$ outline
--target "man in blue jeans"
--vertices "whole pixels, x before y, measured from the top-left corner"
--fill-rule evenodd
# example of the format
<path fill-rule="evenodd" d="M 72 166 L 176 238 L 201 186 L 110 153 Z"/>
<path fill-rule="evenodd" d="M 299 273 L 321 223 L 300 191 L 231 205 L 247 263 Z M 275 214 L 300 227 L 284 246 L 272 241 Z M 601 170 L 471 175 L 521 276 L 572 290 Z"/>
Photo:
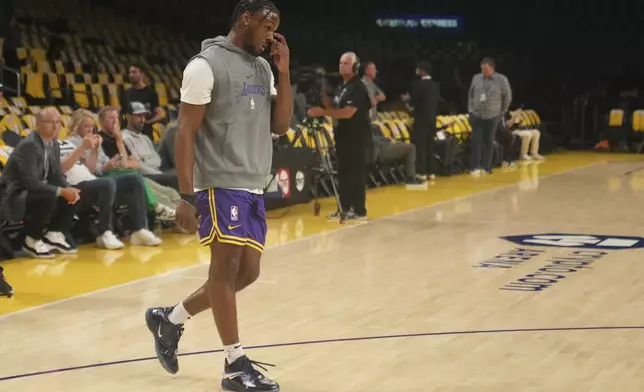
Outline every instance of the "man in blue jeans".
<path fill-rule="evenodd" d="M 474 176 L 491 173 L 493 150 L 493 145 L 498 124 L 502 117 L 509 109 L 512 99 L 512 92 L 508 79 L 505 75 L 495 72 L 495 62 L 490 58 L 484 58 L 481 62 L 481 73 L 474 76 L 472 80 L 468 95 L 468 106 L 469 118 L 472 129 L 470 144 L 470 173 Z"/>

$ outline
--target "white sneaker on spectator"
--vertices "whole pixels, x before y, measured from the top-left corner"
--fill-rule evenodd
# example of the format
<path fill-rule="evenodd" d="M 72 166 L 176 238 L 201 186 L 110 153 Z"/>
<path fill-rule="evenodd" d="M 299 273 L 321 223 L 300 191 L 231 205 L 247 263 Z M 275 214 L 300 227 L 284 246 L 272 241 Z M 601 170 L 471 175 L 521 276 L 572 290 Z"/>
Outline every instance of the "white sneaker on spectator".
<path fill-rule="evenodd" d="M 113 232 L 108 230 L 101 235 L 96 238 L 97 247 L 110 250 L 116 250 L 124 248 L 124 244 L 115 236 Z"/>
<path fill-rule="evenodd" d="M 53 250 L 55 250 L 63 254 L 73 254 L 77 253 L 77 249 L 68 243 L 64 234 L 60 232 L 47 232 L 42 241 L 49 246 Z"/>
<path fill-rule="evenodd" d="M 544 160 L 545 158 L 539 154 L 533 154 L 532 157 L 532 159 L 537 160 Z"/>
<path fill-rule="evenodd" d="M 470 174 L 475 177 L 477 177 L 481 176 L 481 171 L 480 169 L 477 169 L 470 171 Z"/>
<path fill-rule="evenodd" d="M 22 250 L 31 256 L 35 258 L 49 259 L 55 256 L 52 252 L 50 247 L 41 240 L 36 240 L 26 235 L 22 248 Z"/>
<path fill-rule="evenodd" d="M 161 204 L 157 204 L 155 211 L 156 218 L 162 221 L 171 221 L 175 220 L 175 210 L 166 206 Z"/>
<path fill-rule="evenodd" d="M 161 244 L 162 240 L 149 230 L 145 229 L 142 229 L 138 231 L 131 234 L 130 240 L 130 244 L 134 246 L 157 246 Z"/>
<path fill-rule="evenodd" d="M 521 156 L 521 160 L 530 161 L 532 160 L 532 157 L 526 154 L 524 154 Z"/>

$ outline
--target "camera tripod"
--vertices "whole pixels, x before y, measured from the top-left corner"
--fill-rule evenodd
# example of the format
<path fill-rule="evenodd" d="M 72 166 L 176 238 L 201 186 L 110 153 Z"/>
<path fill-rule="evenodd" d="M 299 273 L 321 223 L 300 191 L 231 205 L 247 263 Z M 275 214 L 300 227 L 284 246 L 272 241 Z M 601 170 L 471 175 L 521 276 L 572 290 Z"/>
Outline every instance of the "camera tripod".
<path fill-rule="evenodd" d="M 333 146 L 333 142 L 324 128 L 323 124 L 326 119 L 318 117 L 306 118 L 298 128 L 292 143 L 293 147 L 299 140 L 303 146 L 308 146 L 307 137 L 313 136 L 315 143 L 313 149 L 320 159 L 320 166 L 314 169 L 317 173 L 314 180 L 315 184 L 313 193 L 314 195 L 314 215 L 319 216 L 321 207 L 319 201 L 319 184 L 323 187 L 326 193 L 335 197 L 341 224 L 346 222 L 346 212 L 342 207 L 336 181 L 336 177 L 337 173 L 334 168 L 332 158 Z M 327 182 L 330 182 L 330 190 Z"/>

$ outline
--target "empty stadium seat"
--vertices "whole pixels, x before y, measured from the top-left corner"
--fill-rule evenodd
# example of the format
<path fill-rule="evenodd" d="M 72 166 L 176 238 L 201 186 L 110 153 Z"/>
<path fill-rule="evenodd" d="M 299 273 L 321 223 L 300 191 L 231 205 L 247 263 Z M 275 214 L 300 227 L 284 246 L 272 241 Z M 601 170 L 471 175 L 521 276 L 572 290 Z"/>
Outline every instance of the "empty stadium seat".
<path fill-rule="evenodd" d="M 622 127 L 624 124 L 624 111 L 620 109 L 614 109 L 610 111 L 609 118 L 609 126 L 612 127 Z"/>

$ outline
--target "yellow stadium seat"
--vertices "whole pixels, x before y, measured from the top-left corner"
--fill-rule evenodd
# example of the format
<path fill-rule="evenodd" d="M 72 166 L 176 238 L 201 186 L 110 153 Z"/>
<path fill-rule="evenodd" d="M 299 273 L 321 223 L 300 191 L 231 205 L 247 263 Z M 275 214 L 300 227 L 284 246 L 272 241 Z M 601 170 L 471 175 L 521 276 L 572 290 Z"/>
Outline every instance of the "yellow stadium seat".
<path fill-rule="evenodd" d="M 122 74 L 113 74 L 113 78 L 115 83 L 118 84 L 123 84 L 124 82 L 124 78 Z"/>
<path fill-rule="evenodd" d="M 112 106 L 119 107 L 121 106 L 120 101 L 118 85 L 114 84 L 108 84 L 107 87 L 109 95 L 109 105 Z"/>
<path fill-rule="evenodd" d="M 83 82 L 86 84 L 91 84 L 93 83 L 92 79 L 93 79 L 91 74 L 85 73 L 82 74 Z"/>
<path fill-rule="evenodd" d="M 27 103 L 24 97 L 12 97 L 11 100 L 14 106 L 21 109 L 25 109 L 27 107 Z"/>
<path fill-rule="evenodd" d="M 8 102 L 4 96 L 0 97 L 0 109 L 4 109 L 9 107 L 9 103 Z"/>
<path fill-rule="evenodd" d="M 33 130 L 36 129 L 36 118 L 35 116 L 31 114 L 26 114 L 28 115 L 23 115 L 22 118 L 23 122 L 26 124 L 28 128 Z"/>
<path fill-rule="evenodd" d="M 0 148 L 0 164 L 3 168 L 5 167 L 8 160 L 9 159 L 10 151 L 6 149 L 6 147 L 3 142 L 3 144 Z"/>
<path fill-rule="evenodd" d="M 61 117 L 61 121 L 63 125 L 64 128 L 67 128 L 71 120 L 71 116 L 67 114 L 62 114 Z"/>
<path fill-rule="evenodd" d="M 159 104 L 160 106 L 164 106 L 168 104 L 168 96 L 165 84 L 161 83 L 156 83 L 154 86 L 159 98 Z"/>
<path fill-rule="evenodd" d="M 633 131 L 638 132 L 644 132 L 644 110 L 635 110 L 633 113 L 633 122 L 632 120 Z"/>
<path fill-rule="evenodd" d="M 62 127 L 59 132 L 59 134 L 57 138 L 59 140 L 64 140 L 68 138 L 69 131 L 68 131 L 67 127 Z"/>
<path fill-rule="evenodd" d="M 160 142 L 162 137 L 165 132 L 165 128 L 162 124 L 158 123 L 156 123 L 152 125 L 153 130 L 152 134 L 153 138 L 152 140 L 155 145 L 158 145 Z"/>
<path fill-rule="evenodd" d="M 29 53 L 30 57 L 34 58 L 37 62 L 47 62 L 46 53 L 47 52 L 43 49 L 38 48 L 40 49 L 30 49 Z"/>
<path fill-rule="evenodd" d="M 90 107 L 90 101 L 87 92 L 86 85 L 81 83 L 75 83 L 71 86 L 73 86 L 74 95 L 74 99 L 78 105 L 82 108 L 87 109 Z"/>
<path fill-rule="evenodd" d="M 43 77 L 44 73 L 32 73 L 27 75 L 26 82 L 25 92 L 32 97 L 36 99 L 45 99 L 46 97 L 44 88 Z"/>
<path fill-rule="evenodd" d="M 64 105 L 60 106 L 58 108 L 59 113 L 71 115 L 73 113 L 73 109 L 70 106 Z"/>
<path fill-rule="evenodd" d="M 60 75 L 65 74 L 65 69 L 62 61 L 58 60 L 54 61 L 56 74 Z"/>
<path fill-rule="evenodd" d="M 24 48 L 18 48 L 17 51 L 17 56 L 19 60 L 23 60 L 27 59 L 28 55 L 27 50 Z"/>
<path fill-rule="evenodd" d="M 527 112 L 533 120 L 534 122 L 536 127 L 537 127 L 541 125 L 541 119 L 539 115 L 534 110 L 530 109 L 531 110 L 527 110 Z"/>
<path fill-rule="evenodd" d="M 22 132 L 24 128 L 22 123 L 19 117 L 13 114 L 8 114 L 10 115 L 6 115 L 0 120 L 0 124 L 2 124 L 6 130 L 10 130 L 15 132 L 18 133 Z"/>
<path fill-rule="evenodd" d="M 102 85 L 106 85 L 109 84 L 109 75 L 106 73 L 99 73 L 98 76 L 98 83 Z"/>
<path fill-rule="evenodd" d="M 93 106 L 96 108 L 101 108 L 105 106 L 105 101 L 103 93 L 103 89 L 101 85 L 95 83 L 90 85 L 90 90 L 92 94 L 92 98 Z"/>
<path fill-rule="evenodd" d="M 83 73 L 83 70 L 82 63 L 79 61 L 73 61 L 74 69 L 74 73 L 80 75 L 84 74 Z"/>
<path fill-rule="evenodd" d="M 619 127 L 623 126 L 624 120 L 624 111 L 620 109 L 614 109 L 610 111 L 609 118 L 609 126 L 612 127 Z"/>
<path fill-rule="evenodd" d="M 49 88 L 51 95 L 55 98 L 62 98 L 62 92 L 60 88 L 60 85 L 58 75 L 53 73 L 47 73 L 46 76 L 49 84 Z"/>

